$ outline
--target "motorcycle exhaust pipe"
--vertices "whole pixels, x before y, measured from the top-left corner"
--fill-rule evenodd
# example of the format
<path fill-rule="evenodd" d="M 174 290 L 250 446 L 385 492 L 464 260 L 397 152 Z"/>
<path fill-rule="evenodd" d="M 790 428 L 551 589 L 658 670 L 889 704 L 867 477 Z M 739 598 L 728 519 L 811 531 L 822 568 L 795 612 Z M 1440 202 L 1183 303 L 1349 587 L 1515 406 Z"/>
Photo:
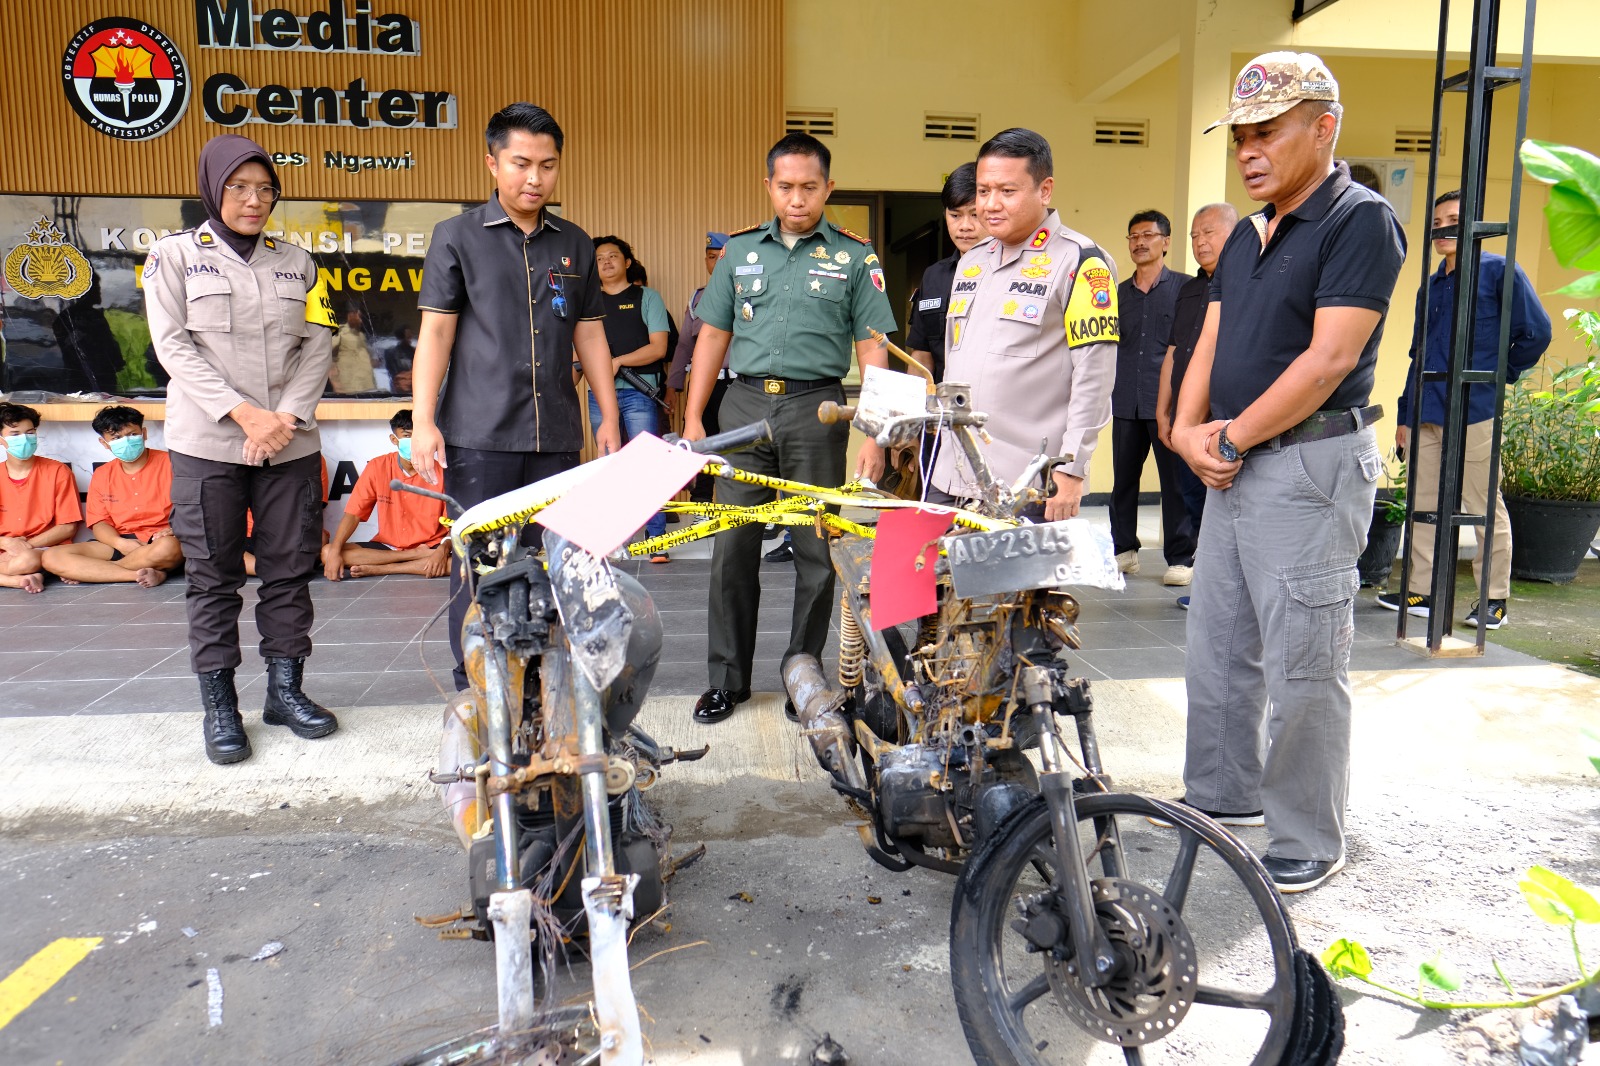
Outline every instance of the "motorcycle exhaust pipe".
<path fill-rule="evenodd" d="M 797 710 L 802 734 L 806 736 L 820 765 L 839 782 L 859 791 L 866 788 L 865 779 L 855 755 L 855 746 L 850 727 L 841 709 L 848 698 L 847 694 L 830 688 L 818 659 L 810 654 L 796 654 L 784 662 L 782 674 L 788 695 Z"/>

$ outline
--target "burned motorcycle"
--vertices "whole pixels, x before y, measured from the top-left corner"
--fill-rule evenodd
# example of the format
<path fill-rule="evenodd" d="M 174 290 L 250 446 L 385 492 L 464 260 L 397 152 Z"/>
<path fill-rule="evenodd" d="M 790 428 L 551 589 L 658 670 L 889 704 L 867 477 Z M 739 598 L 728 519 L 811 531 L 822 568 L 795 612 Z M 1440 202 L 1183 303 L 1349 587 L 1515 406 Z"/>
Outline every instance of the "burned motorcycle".
<path fill-rule="evenodd" d="M 1030 525 L 1016 516 L 1044 496 L 1032 486 L 1051 461 L 1038 455 L 1013 487 L 997 482 L 985 461 L 980 434 L 986 415 L 972 411 L 966 386 L 946 382 L 917 411 L 822 407 L 823 421 L 847 418 L 884 447 L 917 446 L 929 426 L 950 433 L 982 491 L 937 554 L 938 609 L 909 631 L 872 625 L 872 537 L 816 512 L 819 524 L 833 527 L 830 554 L 842 589 L 837 685 L 813 656 L 793 656 L 784 665 L 784 680 L 816 757 L 862 822 L 858 829 L 869 856 L 892 871 L 922 867 L 959 876 L 951 920 L 951 969 L 955 1000 L 971 1050 L 979 1066 L 1121 1060 L 1271 1065 L 1334 1062 L 1340 1042 L 1336 1000 L 1314 959 L 1299 949 L 1286 911 L 1258 859 L 1227 830 L 1186 806 L 1114 791 L 1100 760 L 1089 680 L 1074 675 L 1066 654 L 1078 648 L 1079 603 L 1067 587 L 1119 581 L 1108 550 L 1081 520 Z M 1076 732 L 1076 756 L 1061 734 L 1067 720 Z M 903 507 L 905 503 L 862 499 L 858 506 Z"/>
<path fill-rule="evenodd" d="M 644 588 L 601 558 L 545 529 L 540 544 L 529 541 L 529 518 L 589 469 L 550 478 L 469 508 L 452 522 L 451 545 L 471 576 L 472 602 L 463 624 L 462 644 L 470 686 L 447 704 L 437 783 L 466 853 L 470 904 L 460 912 L 424 921 L 458 935 L 495 941 L 500 1019 L 497 1026 L 444 1043 L 404 1061 L 419 1064 L 600 1062 L 606 1066 L 633 1066 L 644 1061 L 639 1018 L 629 978 L 627 939 L 630 922 L 649 918 L 664 906 L 670 832 L 645 799 L 666 764 L 703 757 L 707 749 L 679 752 L 658 744 L 634 723 L 654 674 L 662 643 L 661 620 Z M 535 1003 L 533 949 L 539 949 L 547 976 L 562 945 L 585 936 L 593 983 L 593 1003 L 562 1007 Z M 765 424 L 697 444 L 699 450 L 731 449 L 766 437 Z M 396 480 L 392 488 L 419 491 Z"/>

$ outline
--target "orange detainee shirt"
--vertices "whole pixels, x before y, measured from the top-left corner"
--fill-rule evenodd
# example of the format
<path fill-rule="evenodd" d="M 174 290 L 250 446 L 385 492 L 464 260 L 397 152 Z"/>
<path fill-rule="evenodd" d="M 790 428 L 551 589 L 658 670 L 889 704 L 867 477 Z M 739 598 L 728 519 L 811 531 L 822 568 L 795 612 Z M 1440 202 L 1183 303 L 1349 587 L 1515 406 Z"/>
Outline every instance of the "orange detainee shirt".
<path fill-rule="evenodd" d="M 415 469 L 410 476 L 405 475 L 397 452 L 389 452 L 368 462 L 346 503 L 345 512 L 365 522 L 376 509 L 378 529 L 375 540 L 399 551 L 439 543 L 447 533 L 439 520 L 444 516 L 445 506 L 442 502 L 390 489 L 390 480 L 397 479 L 432 491 L 445 492 L 441 485 L 429 485 Z"/>
<path fill-rule="evenodd" d="M 0 467 L 0 536 L 32 538 L 58 525 L 79 522 L 83 517 L 74 476 L 70 468 L 62 462 L 42 456 L 35 458 L 28 476 L 20 482 L 12 479 L 4 469 Z"/>
<path fill-rule="evenodd" d="M 172 473 L 169 455 L 164 450 L 146 449 L 148 459 L 136 475 L 128 474 L 121 460 L 114 459 L 98 467 L 92 475 L 87 495 L 86 520 L 90 527 L 102 522 L 110 524 L 118 535 L 148 543 L 155 534 L 170 526 Z"/>

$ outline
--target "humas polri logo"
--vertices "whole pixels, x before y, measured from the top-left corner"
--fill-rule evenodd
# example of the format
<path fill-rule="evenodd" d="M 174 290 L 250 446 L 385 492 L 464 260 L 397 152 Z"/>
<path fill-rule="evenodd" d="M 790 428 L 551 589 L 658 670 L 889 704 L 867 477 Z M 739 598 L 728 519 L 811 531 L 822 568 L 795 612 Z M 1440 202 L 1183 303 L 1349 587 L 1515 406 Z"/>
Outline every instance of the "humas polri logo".
<path fill-rule="evenodd" d="M 161 31 L 137 19 L 107 18 L 90 23 L 74 35 L 62 58 L 63 88 L 73 109 L 87 124 L 105 135 L 126 140 L 145 140 L 164 134 L 182 117 L 190 95 L 190 79 L 184 59 L 172 41 Z"/>

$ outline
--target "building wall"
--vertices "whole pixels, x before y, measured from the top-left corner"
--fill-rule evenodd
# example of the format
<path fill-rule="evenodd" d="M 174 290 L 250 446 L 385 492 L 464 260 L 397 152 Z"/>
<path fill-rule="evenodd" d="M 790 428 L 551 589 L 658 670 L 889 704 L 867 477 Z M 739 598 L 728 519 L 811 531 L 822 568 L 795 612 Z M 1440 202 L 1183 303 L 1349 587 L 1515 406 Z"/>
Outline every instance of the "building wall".
<path fill-rule="evenodd" d="M 837 108 L 838 135 L 830 139 L 836 180 L 846 189 L 937 190 L 945 172 L 975 156 L 977 144 L 922 140 L 923 111 L 978 112 L 980 140 L 1013 124 L 1034 128 L 1051 140 L 1056 162 L 1055 206 L 1068 224 L 1092 237 L 1115 257 L 1120 277 L 1132 270 L 1124 249 L 1127 217 L 1152 206 L 1174 217 L 1173 269 L 1192 270 L 1187 244 L 1188 221 L 1176 205 L 1190 188 L 1199 188 L 1197 203 L 1225 197 L 1244 213 L 1254 210 L 1234 172 L 1225 130 L 1203 136 L 1179 127 L 1187 108 L 1201 126 L 1212 117 L 1186 88 L 1196 50 L 1228 41 L 1227 79 L 1258 52 L 1278 47 L 1325 51 L 1348 108 L 1338 154 L 1393 159 L 1396 128 L 1430 127 L 1438 8 L 1376 0 L 1342 0 L 1296 25 L 1289 21 L 1287 0 L 1241 0 L 1215 7 L 1168 0 L 1133 0 L 1118 11 L 1118 23 L 1154 31 L 1130 34 L 1106 29 L 1101 6 L 1057 3 L 1028 11 L 1027 46 L 1001 58 L 984 49 L 985 39 L 962 31 L 971 9 L 948 0 L 919 4 L 915 18 L 889 4 L 866 7 L 843 0 L 814 0 L 804 6 L 789 4 L 785 20 L 785 106 Z M 1536 61 L 1527 134 L 1600 150 L 1592 102 L 1600 89 L 1600 45 L 1575 30 L 1592 26 L 1592 0 L 1547 0 L 1541 7 L 1535 47 L 1550 59 Z M 1379 435 L 1392 440 L 1394 401 L 1403 385 L 1427 224 L 1427 156 L 1414 156 L 1409 251 L 1385 330 L 1374 397 L 1391 412 Z M 1545 185 L 1524 180 L 1518 258 L 1539 292 L 1547 294 L 1577 275 L 1554 264 L 1544 232 Z M 1505 218 L 1509 197 L 1516 96 L 1514 89 L 1496 97 L 1487 217 Z M 1465 97 L 1450 95 L 1443 116 L 1445 151 L 1439 190 L 1459 186 Z M 1148 147 L 1097 146 L 1090 142 L 1097 119 L 1148 119 Z M 1548 361 L 1569 363 L 1581 350 L 1562 330 L 1561 312 L 1572 300 L 1543 296 L 1558 332 Z M 1110 487 L 1110 441 L 1102 440 L 1091 473 L 1092 492 Z M 1520 47 L 1520 11 L 1507 6 L 1505 47 Z M 840 71 L 870 68 L 882 72 L 867 93 Z M 1452 43 L 1464 34 L 1467 5 L 1460 3 Z M 1153 464 L 1146 469 L 1145 489 L 1155 489 Z M 1227 82 L 1217 96 L 1226 107 Z M 1503 252 L 1502 240 L 1485 246 Z"/>
<path fill-rule="evenodd" d="M 565 214 L 593 234 L 615 232 L 630 240 L 675 313 L 701 278 L 704 231 L 743 225 L 764 215 L 760 159 L 782 128 L 781 4 L 732 0 L 627 0 L 603 5 L 575 0 L 461 3 L 454 0 L 372 0 L 373 15 L 401 13 L 417 23 L 419 55 L 200 47 L 197 7 L 226 5 L 220 0 L 53 0 L 49 3 L 0 3 L 0 34 L 11 44 L 6 93 L 0 95 L 0 193 L 195 196 L 194 159 L 204 141 L 221 132 L 243 132 L 271 151 L 305 159 L 279 167 L 288 197 L 335 201 L 363 200 L 478 201 L 493 189 L 484 165 L 483 126 L 492 111 L 516 99 L 547 106 L 568 135 L 558 198 Z M 171 130 L 150 140 L 121 141 L 94 131 L 72 111 L 60 84 L 63 50 L 82 27 L 111 16 L 138 17 L 170 36 L 188 65 L 193 88 L 187 111 Z M 205 120 L 201 93 L 208 77 L 231 71 L 251 86 L 345 86 L 360 76 L 373 93 L 393 88 L 450 92 L 454 97 L 457 127 L 398 129 L 252 122 L 233 128 Z M 352 173 L 324 164 L 328 150 L 358 157 L 409 157 L 416 165 Z M 339 0 L 256 0 L 254 14 L 282 7 L 303 18 L 339 5 Z M 347 18 L 354 18 L 357 0 L 341 0 Z"/>

